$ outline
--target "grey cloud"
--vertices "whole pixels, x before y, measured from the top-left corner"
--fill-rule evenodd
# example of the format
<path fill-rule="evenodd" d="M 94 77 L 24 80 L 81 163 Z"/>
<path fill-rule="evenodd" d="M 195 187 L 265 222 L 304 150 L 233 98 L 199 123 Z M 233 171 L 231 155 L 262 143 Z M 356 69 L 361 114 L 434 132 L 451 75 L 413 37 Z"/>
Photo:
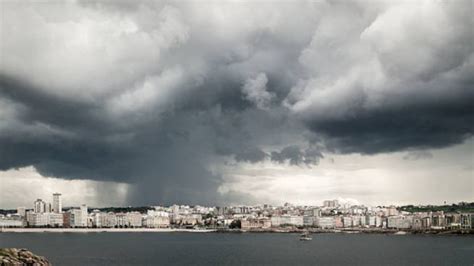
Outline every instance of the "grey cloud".
<path fill-rule="evenodd" d="M 323 17 L 311 43 L 301 55 L 300 60 L 310 74 L 295 85 L 285 101 L 286 105 L 312 129 L 315 134 L 314 138 L 323 138 L 329 150 L 344 153 L 364 153 L 371 154 L 411 149 L 438 148 L 460 143 L 473 135 L 474 111 L 472 104 L 474 100 L 473 80 L 474 62 L 470 10 L 468 2 L 432 3 L 428 6 L 414 5 L 409 13 L 403 5 L 389 5 L 371 9 L 359 2 L 362 12 L 356 13 L 347 5 L 339 5 L 334 14 Z M 352 17 L 353 21 L 348 25 L 343 24 Z"/>
<path fill-rule="evenodd" d="M 318 163 L 321 158 L 323 158 L 323 154 L 320 151 L 313 147 L 303 150 L 297 146 L 288 146 L 279 151 L 271 152 L 271 160 L 279 163 L 283 163 L 287 162 L 292 165 L 302 165 L 304 164 L 309 165 L 313 165 Z"/>
<path fill-rule="evenodd" d="M 474 111 L 470 103 L 472 100 L 469 96 L 466 100 L 460 101 L 452 106 L 435 106 L 406 108 L 399 110 L 385 110 L 369 112 L 362 112 L 343 119 L 308 121 L 309 126 L 320 135 L 325 137 L 326 147 L 332 151 L 344 153 L 352 153 L 356 152 L 370 154 L 374 154 L 382 152 L 391 152 L 410 149 L 440 148 L 460 143 L 472 136 L 474 129 Z"/>
<path fill-rule="evenodd" d="M 251 148 L 235 154 L 235 157 L 236 161 L 240 162 L 241 161 L 254 163 L 264 161 L 268 156 L 268 154 L 261 150 L 257 148 Z"/>
<path fill-rule="evenodd" d="M 415 151 L 409 152 L 404 156 L 403 157 L 404 160 L 418 160 L 429 159 L 433 158 L 433 154 L 432 153 L 428 151 L 421 150 L 419 151 Z"/>
<path fill-rule="evenodd" d="M 275 96 L 267 91 L 266 87 L 268 80 L 267 76 L 263 73 L 259 73 L 254 79 L 248 79 L 245 83 L 242 89 L 246 99 L 254 103 L 258 108 L 263 109 L 267 109 L 271 103 L 272 100 Z"/>

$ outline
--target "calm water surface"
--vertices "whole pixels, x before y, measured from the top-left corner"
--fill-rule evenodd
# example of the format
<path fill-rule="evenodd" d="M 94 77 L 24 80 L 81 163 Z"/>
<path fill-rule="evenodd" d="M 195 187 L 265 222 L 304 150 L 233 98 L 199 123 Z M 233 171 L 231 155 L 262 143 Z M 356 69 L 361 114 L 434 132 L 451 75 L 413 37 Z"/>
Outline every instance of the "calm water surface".
<path fill-rule="evenodd" d="M 298 240 L 298 234 L 247 233 L 243 234 L 201 233 L 0 233 L 0 247 L 25 247 L 38 254 L 45 256 L 55 265 L 474 265 L 474 236 L 445 236 L 411 235 L 399 236 L 385 235 L 349 234 L 321 234 L 313 235 L 313 241 L 304 242 Z"/>

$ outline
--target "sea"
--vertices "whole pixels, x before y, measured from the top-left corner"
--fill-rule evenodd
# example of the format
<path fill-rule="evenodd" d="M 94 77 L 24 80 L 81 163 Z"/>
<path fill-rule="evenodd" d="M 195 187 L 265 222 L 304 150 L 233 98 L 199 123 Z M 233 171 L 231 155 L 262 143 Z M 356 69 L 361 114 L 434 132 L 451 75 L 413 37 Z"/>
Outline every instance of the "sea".
<path fill-rule="evenodd" d="M 440 235 L 396 235 L 374 234 L 345 234 L 341 233 L 313 234 L 313 241 L 299 241 L 299 234 L 285 233 L 185 233 L 181 232 L 161 233 L 120 233 L 101 232 L 97 233 L 0 233 L 0 247 L 9 247 L 26 248 L 35 253 L 44 256 L 54 265 L 293 265 L 464 265 L 474 265 L 474 236 Z"/>

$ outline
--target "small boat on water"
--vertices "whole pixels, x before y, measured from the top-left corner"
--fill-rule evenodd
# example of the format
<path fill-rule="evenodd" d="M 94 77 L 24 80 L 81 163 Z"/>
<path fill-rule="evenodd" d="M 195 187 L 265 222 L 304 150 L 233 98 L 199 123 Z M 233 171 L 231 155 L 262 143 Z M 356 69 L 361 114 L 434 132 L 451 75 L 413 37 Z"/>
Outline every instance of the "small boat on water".
<path fill-rule="evenodd" d="M 311 237 L 309 232 L 305 232 L 301 234 L 300 237 L 300 241 L 311 241 L 312 239 L 312 237 Z"/>
<path fill-rule="evenodd" d="M 395 235 L 405 235 L 408 233 L 404 231 L 398 231 L 393 234 Z"/>

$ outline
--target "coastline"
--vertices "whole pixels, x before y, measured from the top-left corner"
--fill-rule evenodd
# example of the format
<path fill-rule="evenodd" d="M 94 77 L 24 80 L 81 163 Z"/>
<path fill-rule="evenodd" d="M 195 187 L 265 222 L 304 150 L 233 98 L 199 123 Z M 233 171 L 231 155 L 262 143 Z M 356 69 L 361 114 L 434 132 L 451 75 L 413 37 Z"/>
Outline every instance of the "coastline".
<path fill-rule="evenodd" d="M 216 232 L 218 230 L 212 229 L 184 229 L 162 228 L 1 228 L 0 233 L 4 232 L 5 233 L 100 233 L 104 232 L 117 233 L 126 232 L 145 233 L 160 233 L 179 232 L 202 233 Z"/>
<path fill-rule="evenodd" d="M 1 228 L 0 233 L 72 233 L 170 233 L 175 232 L 198 233 L 300 233 L 306 230 L 304 229 L 288 228 L 254 229 L 250 230 L 238 229 L 191 229 L 169 228 Z M 364 229 L 359 229 L 309 229 L 308 232 L 315 234 L 325 233 L 346 234 L 377 234 L 400 235 L 424 234 L 429 235 L 474 235 L 474 230 L 423 230 L 425 231 L 409 230 L 383 229 Z"/>

